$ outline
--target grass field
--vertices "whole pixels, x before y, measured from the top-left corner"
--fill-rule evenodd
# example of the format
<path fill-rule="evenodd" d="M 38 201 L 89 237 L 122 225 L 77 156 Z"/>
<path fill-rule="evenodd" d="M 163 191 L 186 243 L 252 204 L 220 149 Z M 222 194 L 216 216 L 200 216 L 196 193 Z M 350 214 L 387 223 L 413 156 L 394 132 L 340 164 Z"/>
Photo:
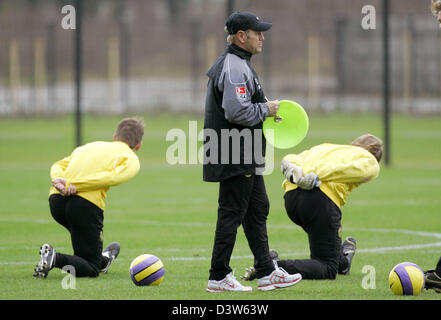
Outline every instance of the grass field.
<path fill-rule="evenodd" d="M 358 240 L 358 251 L 354 259 L 350 276 L 339 276 L 333 281 L 319 281 L 303 280 L 294 287 L 263 293 L 257 291 L 257 283 L 253 282 L 254 291 L 250 293 L 209 294 L 205 293 L 216 219 L 218 185 L 202 182 L 202 165 L 168 165 L 165 157 L 167 149 L 172 143 L 165 140 L 166 133 L 174 127 L 188 131 L 188 120 L 198 120 L 198 128 L 202 129 L 202 119 L 196 115 L 155 114 L 145 115 L 146 133 L 143 146 L 139 153 L 142 165 L 139 175 L 127 183 L 109 190 L 104 222 L 104 245 L 114 240 L 121 243 L 121 253 L 107 274 L 95 279 L 83 278 L 76 279 L 75 289 L 63 289 L 61 284 L 65 275 L 58 269 L 53 269 L 46 280 L 32 279 L 33 268 L 39 259 L 38 251 L 41 244 L 47 242 L 63 253 L 72 253 L 69 236 L 65 229 L 54 222 L 48 210 L 49 169 L 52 163 L 69 154 L 74 146 L 74 125 L 72 116 L 52 118 L 0 119 L 0 191 L 2 202 L 0 211 L 0 300 L 52 299 L 75 300 L 80 299 L 215 300 L 323 300 L 343 299 L 347 300 L 440 299 L 441 295 L 426 290 L 418 296 L 404 297 L 394 295 L 390 290 L 387 282 L 389 271 L 399 262 L 410 261 L 416 263 L 423 269 L 433 269 L 441 253 L 441 117 L 411 118 L 395 114 L 392 120 L 391 166 L 386 167 L 383 162 L 380 175 L 377 179 L 354 190 L 343 209 L 343 237 L 351 235 Z M 282 258 L 308 258 L 309 252 L 306 234 L 288 219 L 283 204 L 282 176 L 278 164 L 285 152 L 275 151 L 276 167 L 273 173 L 265 177 L 271 207 L 268 223 L 270 247 L 276 249 Z M 383 137 L 382 123 L 379 115 L 365 114 L 336 114 L 310 114 L 310 131 L 302 144 L 288 152 L 295 153 L 321 142 L 347 143 L 360 134 L 367 132 Z M 133 258 L 144 253 L 150 253 L 162 258 L 167 273 L 163 282 L 159 287 L 137 287 L 131 282 L 128 269 Z M 89 115 L 84 118 L 84 143 L 96 140 L 110 140 L 120 117 Z M 243 232 L 240 228 L 231 263 L 237 277 L 254 262 Z M 363 289 L 364 278 L 373 273 L 367 273 L 365 267 L 375 271 L 375 288 Z"/>

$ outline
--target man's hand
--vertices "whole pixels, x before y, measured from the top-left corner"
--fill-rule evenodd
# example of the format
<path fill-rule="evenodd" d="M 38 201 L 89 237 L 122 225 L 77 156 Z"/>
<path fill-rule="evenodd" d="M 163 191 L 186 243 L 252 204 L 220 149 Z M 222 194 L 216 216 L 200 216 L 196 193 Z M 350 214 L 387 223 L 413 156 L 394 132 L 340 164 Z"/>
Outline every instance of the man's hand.
<path fill-rule="evenodd" d="M 302 168 L 297 166 L 286 160 L 282 160 L 282 164 L 281 168 L 282 172 L 289 182 L 297 184 L 298 180 L 302 178 L 303 174 L 303 170 Z"/>
<path fill-rule="evenodd" d="M 321 183 L 321 182 L 318 177 L 318 175 L 312 172 L 309 172 L 303 176 L 298 180 L 297 185 L 302 189 L 306 190 L 310 190 L 314 188 L 314 187 L 318 187 Z"/>
<path fill-rule="evenodd" d="M 64 196 L 69 196 L 77 193 L 76 187 L 72 184 L 71 183 L 67 189 L 66 190 L 65 184 L 66 186 L 66 179 L 62 178 L 57 178 L 53 180 L 52 181 L 52 185 Z"/>
<path fill-rule="evenodd" d="M 57 178 L 53 180 L 52 179 L 52 184 L 63 196 L 66 192 L 65 183 L 66 183 L 66 179 L 62 178 Z"/>
<path fill-rule="evenodd" d="M 70 184 L 67 189 L 66 196 L 69 196 L 77 193 L 77 191 L 75 185 L 71 184 Z"/>
<path fill-rule="evenodd" d="M 269 110 L 270 116 L 275 116 L 280 106 L 280 104 L 279 100 L 274 100 L 272 101 L 267 101 L 266 104 Z"/>

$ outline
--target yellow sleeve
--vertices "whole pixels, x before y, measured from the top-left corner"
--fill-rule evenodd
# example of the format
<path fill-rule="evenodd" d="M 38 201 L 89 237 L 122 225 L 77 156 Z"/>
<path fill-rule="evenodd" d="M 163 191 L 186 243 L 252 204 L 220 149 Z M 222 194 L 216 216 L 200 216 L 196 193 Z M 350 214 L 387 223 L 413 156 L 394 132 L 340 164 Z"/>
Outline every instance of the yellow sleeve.
<path fill-rule="evenodd" d="M 88 191 L 106 188 L 124 183 L 133 177 L 139 172 L 140 166 L 139 160 L 136 155 L 126 154 L 121 154 L 114 162 L 113 166 L 107 170 L 91 173 L 90 175 L 71 179 L 66 181 L 66 188 L 71 184 L 75 185 L 77 191 Z"/>
<path fill-rule="evenodd" d="M 56 162 L 52 165 L 50 172 L 51 179 L 53 180 L 57 178 L 64 178 L 64 173 L 70 162 L 72 155 L 69 156 L 64 158 L 63 159 Z"/>
<path fill-rule="evenodd" d="M 358 147 L 341 145 L 323 144 L 304 151 L 299 154 L 289 154 L 283 158 L 302 168 L 304 173 L 313 172 L 318 175 L 319 179 L 323 182 L 348 183 L 362 183 L 376 178 L 379 174 L 380 168 L 378 163 L 374 156 L 367 151 Z"/>
<path fill-rule="evenodd" d="M 377 177 L 380 169 L 378 163 L 374 157 L 361 156 L 348 162 L 341 162 L 319 161 L 303 167 L 305 173 L 312 171 L 317 174 L 319 178 L 322 182 L 331 181 L 337 183 L 361 183 L 369 181 Z"/>

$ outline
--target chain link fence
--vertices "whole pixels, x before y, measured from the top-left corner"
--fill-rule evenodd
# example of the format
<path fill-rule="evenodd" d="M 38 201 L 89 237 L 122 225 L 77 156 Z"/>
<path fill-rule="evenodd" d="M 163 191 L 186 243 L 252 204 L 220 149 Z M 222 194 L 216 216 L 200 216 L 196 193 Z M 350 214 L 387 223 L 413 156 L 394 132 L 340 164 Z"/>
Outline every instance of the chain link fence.
<path fill-rule="evenodd" d="M 273 28 L 265 34 L 263 53 L 252 58 L 252 62 L 259 74 L 266 94 L 271 99 L 291 99 L 300 102 L 308 111 L 325 112 L 336 111 L 380 111 L 382 104 L 382 40 L 381 1 L 341 0 L 326 1 L 310 0 L 278 0 L 273 2 L 241 0 L 232 1 L 220 0 L 96 0 L 84 1 L 83 32 L 83 57 L 82 106 L 84 112 L 107 113 L 129 113 L 159 110 L 202 112 L 204 108 L 207 69 L 224 50 L 226 45 L 226 35 L 223 28 L 227 13 L 232 9 L 253 11 L 263 19 L 273 23 Z M 75 104 L 74 71 L 74 30 L 64 29 L 61 22 L 68 14 L 62 13 L 63 7 L 72 3 L 62 0 L 0 0 L 0 115 L 7 116 L 64 114 L 74 112 Z M 427 7 L 414 0 L 391 0 L 391 104 L 394 111 L 415 114 L 441 114 L 441 30 Z M 376 9 L 376 29 L 366 31 L 361 25 L 363 6 L 370 4 Z"/>

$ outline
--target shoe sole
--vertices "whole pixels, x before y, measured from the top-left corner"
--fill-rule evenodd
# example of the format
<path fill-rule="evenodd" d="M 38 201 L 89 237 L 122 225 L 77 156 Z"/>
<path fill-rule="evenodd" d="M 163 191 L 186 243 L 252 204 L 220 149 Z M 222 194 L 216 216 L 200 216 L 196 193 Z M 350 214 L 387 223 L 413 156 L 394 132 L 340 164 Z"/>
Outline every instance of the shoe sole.
<path fill-rule="evenodd" d="M 41 270 L 37 269 L 39 267 L 35 267 L 37 268 L 34 268 L 34 272 L 33 277 L 34 279 L 43 278 L 43 279 L 47 277 L 47 273 L 46 275 L 43 271 L 42 273 Z"/>
<path fill-rule="evenodd" d="M 437 288 L 431 287 L 429 288 L 425 287 L 426 290 L 433 290 L 437 293 L 441 293 L 441 288 Z"/>
<path fill-rule="evenodd" d="M 291 282 L 285 283 L 281 283 L 271 284 L 263 286 L 258 286 L 258 290 L 263 291 L 269 291 L 273 290 L 278 289 L 289 287 L 294 285 L 301 281 L 302 279 L 301 275 L 298 275 L 300 276 Z"/>
<path fill-rule="evenodd" d="M 110 244 L 104 249 L 103 253 L 108 252 L 109 252 L 109 260 L 110 258 L 108 265 L 104 268 L 100 270 L 100 272 L 106 274 L 108 271 L 111 265 L 116 259 L 118 256 L 120 252 L 120 247 L 119 243 L 115 242 L 114 242 Z M 116 250 L 112 250 L 109 248 L 113 245 L 117 248 Z M 116 253 L 114 254 L 110 254 L 113 252 L 111 251 L 116 251 Z"/>
<path fill-rule="evenodd" d="M 433 290 L 437 293 L 441 293 L 441 288 L 437 287 L 435 287 L 429 286 L 428 288 L 427 283 L 425 289 L 428 290 Z"/>
<path fill-rule="evenodd" d="M 350 244 L 353 248 L 350 249 L 346 251 L 343 251 L 344 254 L 353 253 L 355 254 L 356 248 L 356 240 L 353 238 L 349 238 L 349 237 L 345 239 L 343 245 L 343 247 L 345 243 L 346 243 Z"/>
<path fill-rule="evenodd" d="M 241 276 L 241 279 L 245 281 L 252 281 L 256 279 L 257 279 L 257 274 L 253 266 L 248 269 L 246 269 L 246 272 L 244 276 Z"/>
<path fill-rule="evenodd" d="M 354 247 L 348 250 L 344 251 L 343 250 L 343 254 L 347 256 L 347 255 L 352 254 L 348 268 L 341 272 L 340 274 L 348 276 L 349 274 L 350 276 L 350 270 L 352 262 L 353 256 L 355 255 L 356 251 L 356 241 L 355 239 L 351 237 L 347 237 L 344 241 L 344 243 L 349 243 L 349 244 Z"/>
<path fill-rule="evenodd" d="M 45 269 L 51 269 L 51 267 L 50 267 L 53 263 L 55 256 L 55 251 L 52 249 L 54 252 L 51 257 L 51 261 L 48 261 L 49 251 L 51 247 L 47 244 L 45 244 L 40 247 L 40 251 L 39 252 L 41 257 L 40 261 L 34 270 L 34 274 L 33 277 L 36 278 L 46 278 L 48 274 L 48 271 L 44 272 Z"/>
<path fill-rule="evenodd" d="M 441 280 L 437 280 L 440 279 L 441 279 L 435 272 L 435 270 L 429 270 L 424 272 L 425 278 L 425 289 L 428 290 L 432 289 L 433 290 L 437 293 L 441 293 Z M 435 280 L 429 279 L 428 276 L 432 273 L 434 273 L 434 276 L 439 279 Z"/>
<path fill-rule="evenodd" d="M 252 290 L 253 289 L 249 290 L 230 290 L 220 289 L 208 288 L 207 286 L 206 291 L 207 292 L 213 293 L 224 292 L 251 292 Z"/>
<path fill-rule="evenodd" d="M 112 256 L 109 259 L 108 265 L 103 269 L 99 271 L 102 273 L 107 274 L 109 270 L 110 267 L 116 258 Z"/>
<path fill-rule="evenodd" d="M 120 248 L 120 244 L 116 242 L 112 242 L 104 249 L 103 253 L 106 252 L 111 252 L 115 253 L 111 255 L 115 256 L 114 257 L 115 260 L 117 258 L 119 254 L 121 249 Z"/>

